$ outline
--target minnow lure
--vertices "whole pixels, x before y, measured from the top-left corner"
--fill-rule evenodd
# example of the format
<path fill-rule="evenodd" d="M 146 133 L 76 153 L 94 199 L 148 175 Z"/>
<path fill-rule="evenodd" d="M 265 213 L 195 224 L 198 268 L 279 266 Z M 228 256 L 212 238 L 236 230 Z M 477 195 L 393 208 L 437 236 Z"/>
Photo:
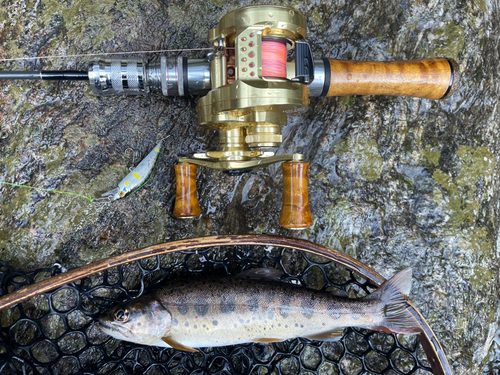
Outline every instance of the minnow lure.
<path fill-rule="evenodd" d="M 148 178 L 152 171 L 162 147 L 162 141 L 160 141 L 150 153 L 118 184 L 118 187 L 103 194 L 100 196 L 103 197 L 113 195 L 113 201 L 122 198 L 130 192 L 141 186 Z"/>
<path fill-rule="evenodd" d="M 422 329 L 408 310 L 409 306 L 404 296 L 409 294 L 412 280 L 411 269 L 409 268 L 396 274 L 368 296 L 358 299 L 341 298 L 326 292 L 301 288 L 271 279 L 275 270 L 260 269 L 247 271 L 237 276 L 214 279 L 203 279 L 173 282 L 154 290 L 149 294 L 127 304 L 112 307 L 99 317 L 100 329 L 115 338 L 147 345 L 169 347 L 186 351 L 196 351 L 196 348 L 232 345 L 250 342 L 278 342 L 297 337 L 304 337 L 317 340 L 332 341 L 341 337 L 344 327 L 354 327 L 408 334 L 419 333 Z"/>

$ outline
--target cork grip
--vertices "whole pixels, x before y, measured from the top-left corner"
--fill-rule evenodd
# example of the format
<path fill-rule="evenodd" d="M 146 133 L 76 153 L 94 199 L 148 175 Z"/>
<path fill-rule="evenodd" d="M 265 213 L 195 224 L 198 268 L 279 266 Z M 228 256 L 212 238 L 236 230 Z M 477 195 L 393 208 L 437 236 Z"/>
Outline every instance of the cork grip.
<path fill-rule="evenodd" d="M 176 197 L 174 211 L 173 213 L 176 218 L 191 218 L 200 215 L 201 211 L 199 206 L 196 188 L 196 172 L 197 166 L 193 164 L 184 163 L 182 164 L 175 165 L 176 181 Z"/>
<path fill-rule="evenodd" d="M 286 162 L 282 164 L 283 172 L 283 182 L 284 186 L 282 211 L 280 216 L 279 223 L 282 227 L 290 229 L 304 229 L 312 226 L 312 219 L 308 199 L 308 163 L 298 162 Z"/>
<path fill-rule="evenodd" d="M 325 59 L 325 87 L 323 91 L 325 96 L 366 95 L 383 95 L 406 96 L 430 99 L 446 99 L 457 90 L 460 79 L 460 74 L 457 63 L 453 60 L 444 58 L 434 58 L 409 61 L 386 62 L 364 61 L 353 61 L 329 59 Z"/>

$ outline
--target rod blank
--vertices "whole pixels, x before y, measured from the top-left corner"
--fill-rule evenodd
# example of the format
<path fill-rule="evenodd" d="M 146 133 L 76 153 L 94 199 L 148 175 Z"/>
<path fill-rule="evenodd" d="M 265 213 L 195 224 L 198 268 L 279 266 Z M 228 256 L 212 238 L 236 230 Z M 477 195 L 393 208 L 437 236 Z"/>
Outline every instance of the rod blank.
<path fill-rule="evenodd" d="M 66 71 L 0 71 L 0 80 L 81 80 L 88 81 L 88 73 L 85 71 L 68 70 Z"/>

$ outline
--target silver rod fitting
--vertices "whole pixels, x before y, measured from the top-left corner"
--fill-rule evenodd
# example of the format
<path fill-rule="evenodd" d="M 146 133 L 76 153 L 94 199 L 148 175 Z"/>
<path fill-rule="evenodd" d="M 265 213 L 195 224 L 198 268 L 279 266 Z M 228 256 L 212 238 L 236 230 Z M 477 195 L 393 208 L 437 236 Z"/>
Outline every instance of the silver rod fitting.
<path fill-rule="evenodd" d="M 200 59 L 188 59 L 184 57 L 168 57 L 164 55 L 155 60 L 148 62 L 136 59 L 113 59 L 99 60 L 92 63 L 89 68 L 89 79 L 92 90 L 96 95 L 107 95 L 122 94 L 127 95 L 144 94 L 150 91 L 162 92 L 166 96 L 184 96 L 194 94 L 203 94 L 210 89 L 210 66 L 208 61 Z"/>

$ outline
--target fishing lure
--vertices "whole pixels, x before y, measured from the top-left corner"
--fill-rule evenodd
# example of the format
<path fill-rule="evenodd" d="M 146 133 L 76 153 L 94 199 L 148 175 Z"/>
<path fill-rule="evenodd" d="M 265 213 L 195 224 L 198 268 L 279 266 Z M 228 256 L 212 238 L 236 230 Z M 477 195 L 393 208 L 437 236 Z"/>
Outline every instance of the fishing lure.
<path fill-rule="evenodd" d="M 153 169 L 162 147 L 162 141 L 160 141 L 150 153 L 140 162 L 138 166 L 131 171 L 118 185 L 118 187 L 101 195 L 101 197 L 104 197 L 113 195 L 113 201 L 122 198 L 132 191 L 141 186 L 147 180 Z"/>

